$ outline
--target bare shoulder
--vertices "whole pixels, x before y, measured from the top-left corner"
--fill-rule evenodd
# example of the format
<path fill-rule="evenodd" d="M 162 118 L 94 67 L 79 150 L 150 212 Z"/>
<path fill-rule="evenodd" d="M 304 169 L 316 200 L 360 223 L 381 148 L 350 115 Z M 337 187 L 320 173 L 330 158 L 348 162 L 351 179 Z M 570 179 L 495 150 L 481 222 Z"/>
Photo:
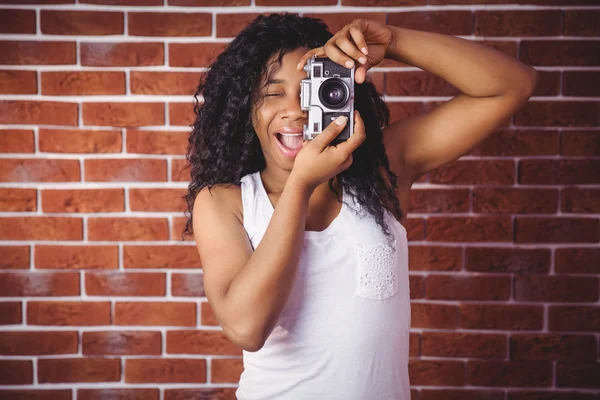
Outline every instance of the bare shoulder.
<path fill-rule="evenodd" d="M 210 188 L 210 193 L 217 202 L 232 212 L 243 225 L 243 209 L 241 195 L 241 187 L 234 184 L 216 184 Z M 206 187 L 204 190 L 207 191 Z"/>

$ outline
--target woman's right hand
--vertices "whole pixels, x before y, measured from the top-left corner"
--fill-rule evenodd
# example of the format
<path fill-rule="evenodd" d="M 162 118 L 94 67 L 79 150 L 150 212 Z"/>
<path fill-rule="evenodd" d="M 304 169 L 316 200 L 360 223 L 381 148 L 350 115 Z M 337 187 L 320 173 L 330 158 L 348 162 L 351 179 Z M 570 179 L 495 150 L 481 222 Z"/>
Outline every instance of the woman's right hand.
<path fill-rule="evenodd" d="M 332 121 L 324 130 L 311 141 L 305 141 L 302 148 L 297 154 L 294 161 L 294 165 L 290 176 L 290 180 L 312 191 L 322 183 L 327 181 L 341 172 L 349 168 L 353 161 L 352 153 L 366 138 L 363 120 L 355 109 L 354 114 L 354 133 L 345 141 L 340 143 L 335 146 L 329 146 L 330 142 L 338 136 L 347 124 L 345 121 L 341 126 L 336 124 L 336 120 Z"/>

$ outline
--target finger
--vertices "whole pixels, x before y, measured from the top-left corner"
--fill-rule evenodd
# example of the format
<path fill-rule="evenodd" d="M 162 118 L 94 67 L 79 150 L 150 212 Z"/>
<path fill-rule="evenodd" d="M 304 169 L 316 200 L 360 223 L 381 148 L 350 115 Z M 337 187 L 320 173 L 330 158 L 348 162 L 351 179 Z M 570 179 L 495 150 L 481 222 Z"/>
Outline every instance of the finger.
<path fill-rule="evenodd" d="M 362 64 L 366 63 L 367 59 L 359 50 L 351 40 L 346 37 L 342 37 L 336 41 L 336 45 L 346 54 L 356 60 Z"/>
<path fill-rule="evenodd" d="M 357 47 L 358 48 L 359 48 L 364 55 L 368 55 L 368 48 L 361 29 L 358 27 L 353 25 L 349 29 L 349 33 Z"/>
<path fill-rule="evenodd" d="M 366 64 L 361 66 L 360 66 L 355 69 L 355 81 L 360 84 L 364 83 L 365 79 L 366 81 L 367 71 L 370 67 L 369 63 Z"/>
<path fill-rule="evenodd" d="M 335 45 L 329 42 L 324 46 L 327 57 L 338 64 L 346 67 L 347 68 L 352 68 L 355 64 L 353 59 L 344 53 Z"/>
<path fill-rule="evenodd" d="M 345 141 L 336 146 L 343 151 L 347 152 L 351 154 L 366 138 L 365 128 L 364 123 L 358 111 L 356 109 L 354 112 L 354 133 Z"/>
<path fill-rule="evenodd" d="M 325 149 L 333 139 L 337 137 L 347 124 L 347 118 L 338 117 L 333 121 L 320 133 L 312 140 L 312 143 L 321 151 Z M 342 122 L 341 126 L 336 122 Z"/>
<path fill-rule="evenodd" d="M 302 70 L 307 60 L 308 59 L 315 55 L 318 57 L 325 55 L 325 53 L 323 47 L 319 47 L 309 51 L 302 56 L 297 66 L 297 70 Z"/>

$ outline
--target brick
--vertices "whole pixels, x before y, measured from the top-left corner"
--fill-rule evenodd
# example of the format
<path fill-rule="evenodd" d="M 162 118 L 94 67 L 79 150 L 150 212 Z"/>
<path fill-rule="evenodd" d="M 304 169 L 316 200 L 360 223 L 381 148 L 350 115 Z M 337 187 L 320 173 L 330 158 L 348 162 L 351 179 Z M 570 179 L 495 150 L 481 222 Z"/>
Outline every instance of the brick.
<path fill-rule="evenodd" d="M 511 330 L 541 330 L 543 326 L 543 306 L 506 305 L 484 304 L 460 304 L 461 326 L 467 329 L 488 329 Z"/>
<path fill-rule="evenodd" d="M 116 301 L 114 308 L 114 316 L 113 325 L 120 325 L 160 326 L 196 326 L 196 304 L 189 302 L 160 302 L 156 301 L 144 302 L 138 302 Z"/>
<path fill-rule="evenodd" d="M 556 367 L 556 385 L 559 387 L 597 388 L 600 388 L 600 380 L 598 380 L 598 376 L 600 376 L 600 363 L 592 364 L 568 364 L 558 363 Z"/>
<path fill-rule="evenodd" d="M 432 171 L 430 177 L 432 183 L 445 184 L 485 184 L 512 185 L 515 181 L 515 165 L 513 160 L 457 160 Z"/>
<path fill-rule="evenodd" d="M 55 273 L 57 272 L 39 272 L 22 272 L 6 273 L 0 274 L 0 296 L 21 297 L 54 296 L 80 296 L 79 273 L 75 272 Z"/>
<path fill-rule="evenodd" d="M 0 240 L 83 240 L 83 226 L 81 218 L 56 217 L 4 217 L 0 219 Z"/>
<path fill-rule="evenodd" d="M 467 153 L 474 156 L 526 156 L 549 155 L 557 155 L 559 152 L 559 138 L 558 131 L 538 130 L 510 130 L 505 129 L 497 131 Z"/>
<path fill-rule="evenodd" d="M 23 323 L 22 312 L 22 302 L 16 302 L 6 301 L 4 302 L 0 302 L 0 325 L 8 325 L 21 324 Z"/>
<path fill-rule="evenodd" d="M 409 268 L 411 271 L 416 270 L 455 271 L 460 270 L 462 265 L 462 249 L 459 247 L 437 246 L 409 246 Z"/>
<path fill-rule="evenodd" d="M 250 0 L 167 0 L 168 4 L 172 6 L 250 6 Z"/>
<path fill-rule="evenodd" d="M 82 355 L 161 355 L 161 341 L 162 339 L 161 332 L 141 331 L 102 331 L 92 332 L 86 331 L 82 333 Z"/>
<path fill-rule="evenodd" d="M 435 213 L 458 212 L 468 212 L 470 207 L 470 198 L 468 189 L 416 189 L 410 191 L 410 202 L 411 206 L 410 213 Z"/>
<path fill-rule="evenodd" d="M 171 180 L 174 181 L 187 182 L 191 180 L 191 174 L 189 165 L 185 159 L 172 159 L 172 171 Z"/>
<path fill-rule="evenodd" d="M 242 359 L 224 359 L 221 358 L 217 359 L 213 359 L 211 365 L 211 381 L 215 383 L 232 383 L 236 384 L 239 382 L 241 374 L 244 368 Z"/>
<path fill-rule="evenodd" d="M 568 156 L 596 156 L 600 155 L 600 132 L 590 131 L 563 131 L 561 134 L 561 155 Z"/>
<path fill-rule="evenodd" d="M 444 10 L 440 11 L 419 11 L 395 13 L 388 13 L 388 25 L 401 27 L 407 29 L 412 29 L 449 35 L 471 35 L 473 31 L 473 17 L 471 11 L 457 11 Z"/>
<path fill-rule="evenodd" d="M 580 392 L 568 392 L 562 391 L 558 392 L 553 390 L 544 392 L 537 391 L 532 391 L 527 391 L 522 392 L 514 391 L 509 391 L 507 400 L 597 400 L 597 397 L 593 394 L 588 394 Z"/>
<path fill-rule="evenodd" d="M 426 0 L 342 0 L 342 6 L 417 6 L 421 5 L 422 6 L 426 5 Z"/>
<path fill-rule="evenodd" d="M 582 361 L 585 362 L 595 362 L 597 351 L 596 340 L 595 336 L 573 335 L 539 334 L 512 334 L 510 340 L 510 356 L 511 360 L 554 360 L 572 362 Z"/>
<path fill-rule="evenodd" d="M 188 234 L 184 235 L 183 233 L 186 223 L 188 219 L 186 218 L 182 218 L 174 217 L 172 225 L 171 238 L 173 239 L 180 240 L 184 242 L 188 242 L 195 243 L 195 239 L 192 234 Z"/>
<path fill-rule="evenodd" d="M 34 137 L 33 130 L 23 129 L 0 129 L 0 148 L 2 149 L 2 153 L 34 153 L 35 151 Z"/>
<path fill-rule="evenodd" d="M 89 218 L 88 223 L 88 240 L 93 241 L 140 241 L 169 240 L 168 226 L 168 222 L 166 218 L 144 218 L 132 217 L 118 218 L 105 217 L 101 218 Z"/>
<path fill-rule="evenodd" d="M 86 269 L 91 270 L 114 269 L 118 269 L 118 246 L 103 245 L 99 246 L 88 244 L 84 246 L 48 245 L 36 245 L 34 249 L 35 253 L 35 269 Z"/>
<path fill-rule="evenodd" d="M 515 299 L 519 301 L 558 302 L 596 302 L 598 299 L 598 279 L 589 277 L 577 277 L 560 275 L 552 276 L 515 276 Z"/>
<path fill-rule="evenodd" d="M 212 27 L 212 13 L 189 13 L 167 12 L 128 12 L 128 34 L 132 36 L 144 36 L 175 37 L 191 37 L 210 36 Z"/>
<path fill-rule="evenodd" d="M 161 359 L 152 358 L 146 359 L 140 358 L 138 359 L 129 359 L 125 360 L 125 369 L 124 378 L 126 383 L 205 383 L 207 379 L 206 376 L 206 359 L 161 358 Z"/>
<path fill-rule="evenodd" d="M 30 263 L 30 246 L 26 245 L 21 245 L 19 246 L 0 246 L 0 269 L 4 270 L 15 269 L 29 269 Z"/>
<path fill-rule="evenodd" d="M 438 304 L 418 303 L 411 302 L 411 327 L 418 328 L 427 328 L 450 329 L 457 327 L 458 318 L 457 307 L 453 305 Z"/>
<path fill-rule="evenodd" d="M 256 13 L 223 14 L 216 14 L 216 37 L 220 38 L 229 37 L 234 37 L 238 35 L 242 29 L 252 22 L 257 16 L 262 14 Z M 266 13 L 267 16 L 270 13 Z"/>
<path fill-rule="evenodd" d="M 537 86 L 536 86 L 532 95 L 535 96 L 558 96 L 561 91 L 560 84 L 561 76 L 562 72 L 558 71 L 545 71 L 537 70 L 538 74 L 539 73 Z"/>
<path fill-rule="evenodd" d="M 401 120 L 409 116 L 418 115 L 423 114 L 425 111 L 422 102 L 391 102 L 387 101 L 386 104 L 390 112 L 390 124 L 396 121 Z"/>
<path fill-rule="evenodd" d="M 110 312 L 110 302 L 93 301 L 30 301 L 27 305 L 27 325 L 52 325 L 71 326 L 76 325 L 81 326 L 108 325 L 111 323 Z"/>
<path fill-rule="evenodd" d="M 442 78 L 432 73 L 425 71 L 399 71 L 397 72 L 387 72 L 385 90 L 386 95 L 399 96 L 454 96 L 460 94 L 459 90 Z"/>
<path fill-rule="evenodd" d="M 109 5 L 122 6 L 130 5 L 137 6 L 163 6 L 165 0 L 78 0 L 78 3 L 97 4 Z"/>
<path fill-rule="evenodd" d="M 206 326 L 218 326 L 220 325 L 213 311 L 208 302 L 202 302 L 200 303 L 201 309 L 201 325 Z"/>
<path fill-rule="evenodd" d="M 175 330 L 167 331 L 166 352 L 170 354 L 200 354 L 223 355 L 242 355 L 242 349 L 232 343 L 226 334 L 222 331 L 194 330 Z"/>
<path fill-rule="evenodd" d="M 237 388 L 223 388 L 210 387 L 206 388 L 174 389 L 165 389 L 164 393 L 165 395 L 164 400 L 181 400 L 193 398 L 195 396 L 202 396 L 209 399 L 230 399 L 232 400 L 236 398 L 235 391 L 236 393 Z M 182 1 L 199 1 L 197 0 L 179 0 Z M 212 1 L 210 0 L 201 0 L 204 1 Z"/>
<path fill-rule="evenodd" d="M 37 76 L 36 71 L 1 70 L 0 71 L 0 81 L 2 84 L 0 87 L 0 94 L 37 94 Z M 5 148 L 2 146 L 2 152 L 6 152 Z M 0 26 L 2 26 L 1 21 Z"/>
<path fill-rule="evenodd" d="M 513 236 L 512 227 L 512 223 L 509 217 L 484 216 L 478 217 L 440 217 L 432 216 L 427 219 L 427 239 L 432 241 L 469 242 L 502 241 L 506 242 L 511 241 Z"/>
<path fill-rule="evenodd" d="M 113 388 L 97 389 L 81 389 L 77 388 L 77 400 L 118 399 L 129 399 L 160 400 L 160 389 L 151 389 L 153 388 L 143 389 L 130 388 L 124 389 Z M 122 2 L 122 0 L 100 0 L 98 1 L 113 2 Z M 79 0 L 80 3 L 86 2 L 90 2 L 93 0 Z M 144 0 L 147 2 L 150 0 Z M 137 2 L 135 5 L 138 6 Z"/>
<path fill-rule="evenodd" d="M 462 276 L 440 275 L 428 275 L 426 279 L 426 286 L 425 290 L 427 299 L 444 300 L 509 300 L 511 289 L 511 278 L 508 276 Z"/>
<path fill-rule="evenodd" d="M 197 297 L 206 297 L 203 281 L 203 274 L 199 273 L 172 273 L 171 278 L 171 295 L 174 296 Z"/>
<path fill-rule="evenodd" d="M 600 114 L 598 110 L 600 106 L 600 102 L 588 101 L 579 101 L 575 102 L 563 101 L 529 101 L 515 114 L 514 121 L 515 125 L 528 126 L 544 126 L 585 127 L 597 126 L 600 125 Z M 551 160 L 538 160 L 541 161 L 553 161 Z"/>
<path fill-rule="evenodd" d="M 106 130 L 62 129 L 42 129 L 39 130 L 39 141 L 40 151 L 44 152 L 59 153 L 86 153 L 90 154 L 115 153 L 120 153 L 122 149 L 122 136 L 120 130 Z"/>
<path fill-rule="evenodd" d="M 75 189 L 57 190 L 49 189 L 47 190 L 42 190 L 42 203 L 45 212 L 78 213 L 79 212 L 114 212 L 125 211 L 124 200 L 124 189 L 89 189 L 79 190 Z"/>
<path fill-rule="evenodd" d="M 42 383 L 90 382 L 116 382 L 120 380 L 120 360 L 117 358 L 71 358 L 67 359 L 38 359 L 38 381 Z"/>
<path fill-rule="evenodd" d="M 595 332 L 600 331 L 600 307 L 586 306 L 556 306 L 550 305 L 548 312 L 548 326 L 551 331 L 584 331 Z"/>
<path fill-rule="evenodd" d="M 126 153 L 151 154 L 161 154 L 186 155 L 187 151 L 189 132 L 159 131 L 149 131 L 128 129 L 127 132 Z"/>
<path fill-rule="evenodd" d="M 72 396 L 72 389 L 50 389 L 46 390 L 42 389 L 0 389 L 0 397 L 4 400 L 18 400 L 34 398 L 40 400 L 71 400 Z M 80 396 L 79 399 L 83 399 Z"/>
<path fill-rule="evenodd" d="M 169 123 L 170 126 L 192 126 L 195 120 L 194 105 L 191 103 L 168 103 Z"/>
<path fill-rule="evenodd" d="M 203 79 L 204 73 L 188 72 L 155 72 L 131 71 L 131 94 L 164 95 L 181 95 L 192 96 L 196 92 L 199 80 Z"/>
<path fill-rule="evenodd" d="M 578 248 L 557 248 L 555 251 L 555 271 L 558 273 L 571 273 L 596 274 L 600 274 L 600 263 L 597 261 L 600 260 L 600 248 Z"/>
<path fill-rule="evenodd" d="M 125 95 L 126 93 L 124 72 L 110 71 L 53 71 L 49 72 L 41 72 L 41 79 L 42 85 L 41 92 L 45 95 L 63 96 L 70 95 L 80 96 L 95 95 Z"/>
<path fill-rule="evenodd" d="M 549 272 L 550 266 L 550 250 L 544 249 L 495 248 L 472 247 L 466 248 L 466 261 L 465 266 L 467 271 L 490 272 L 512 272 L 535 273 L 545 273 Z"/>
<path fill-rule="evenodd" d="M 475 10 L 474 13 L 475 24 L 474 33 L 479 36 L 511 36 L 515 37 L 532 36 L 560 36 L 561 16 L 561 10 L 500 11 L 491 11 Z"/>
<path fill-rule="evenodd" d="M 563 35 L 570 36 L 600 36 L 600 30 L 596 21 L 600 20 L 600 11 L 596 9 L 579 10 L 575 9 L 566 9 L 564 12 L 564 16 Z"/>
<path fill-rule="evenodd" d="M 464 390 L 450 389 L 425 389 L 420 391 L 419 400 L 504 400 L 504 393 L 500 391 L 482 390 L 476 390 L 470 389 Z M 435 2 L 439 0 L 431 0 Z"/>
<path fill-rule="evenodd" d="M 505 358 L 507 353 L 507 339 L 505 335 L 497 334 L 476 334 L 456 332 L 422 332 L 422 355 L 436 357 L 502 358 Z"/>
<path fill-rule="evenodd" d="M 552 383 L 552 363 L 548 361 L 523 362 L 513 361 L 479 361 L 471 360 L 467 362 L 467 383 L 471 385 L 480 386 L 500 386 L 523 387 L 549 387 Z"/>
<path fill-rule="evenodd" d="M 122 35 L 124 32 L 124 18 L 122 12 L 97 11 L 80 11 L 48 10 L 42 9 L 40 12 L 40 21 L 41 31 L 43 34 L 58 35 Z"/>
<path fill-rule="evenodd" d="M 383 11 L 378 13 L 372 12 L 362 12 L 358 13 L 352 12 L 339 12 L 335 13 L 304 13 L 303 16 L 313 18 L 317 18 L 323 20 L 329 29 L 330 32 L 334 34 L 340 30 L 345 26 L 351 23 L 355 20 L 361 18 L 376 21 L 382 24 L 386 24 L 386 15 Z M 293 1 L 301 4 L 302 0 L 284 0 L 288 2 Z M 266 0 L 279 3 L 280 0 Z M 316 0 L 323 2 L 332 0 Z M 337 4 L 334 0 L 334 5 Z M 308 3 L 304 3 L 303 5 Z"/>
<path fill-rule="evenodd" d="M 595 71 L 563 71 L 563 79 L 562 94 L 568 96 L 598 96 L 600 92 L 598 88 L 600 84 L 600 73 Z"/>
<path fill-rule="evenodd" d="M 418 357 L 420 354 L 420 336 L 419 334 L 414 332 L 410 332 L 409 335 L 409 356 L 412 357 Z"/>
<path fill-rule="evenodd" d="M 423 360 L 411 359 L 408 366 L 411 385 L 451 386 L 463 386 L 465 382 L 465 364 L 461 361 L 453 361 Z"/>
<path fill-rule="evenodd" d="M 57 125 L 76 126 L 78 123 L 78 104 L 73 103 L 49 101 L 9 100 L 0 101 L 0 124 L 18 124 L 41 125 Z"/>
<path fill-rule="evenodd" d="M 600 174 L 596 173 L 600 168 L 600 160 L 590 159 L 587 160 L 583 159 L 562 159 L 560 160 L 523 160 L 519 161 L 519 183 L 526 184 L 531 184 L 546 185 L 550 184 L 554 185 L 563 184 L 567 185 L 580 184 L 596 184 L 600 183 Z"/>
<path fill-rule="evenodd" d="M 90 42 L 84 42 L 80 44 L 81 66 L 139 66 L 164 65 L 164 43 L 145 42 L 137 43 L 112 43 Z"/>
<path fill-rule="evenodd" d="M 124 182 L 138 181 L 143 182 L 167 182 L 167 169 L 166 160 L 156 159 L 134 159 L 136 158 L 124 159 L 120 159 L 91 159 L 85 160 L 85 181 L 89 182 L 93 181 Z"/>
<path fill-rule="evenodd" d="M 28 355 L 45 355 L 68 354 L 78 353 L 78 332 L 76 331 L 15 331 L 8 331 L 6 332 L 0 332 L 0 354 L 9 356 Z"/>
<path fill-rule="evenodd" d="M 7 34 L 36 34 L 36 21 L 35 10 L 4 9 L 0 9 L 0 33 Z"/>
<path fill-rule="evenodd" d="M 130 207 L 132 211 L 168 212 L 178 212 L 183 213 L 186 209 L 186 203 L 182 198 L 185 193 L 185 190 L 177 189 L 130 189 Z"/>
<path fill-rule="evenodd" d="M 545 66 L 556 66 L 560 65 L 579 66 L 596 66 L 600 65 L 600 40 L 594 40 L 584 41 L 578 40 L 522 40 L 520 46 L 520 51 L 519 60 L 528 65 Z"/>
<path fill-rule="evenodd" d="M 409 288 L 410 298 L 413 299 L 423 298 L 425 293 L 425 279 L 423 276 L 415 275 L 409 275 Z"/>
<path fill-rule="evenodd" d="M 548 218 L 542 217 L 538 218 L 520 217 L 515 218 L 515 243 L 595 243 L 600 241 L 600 224 L 598 219 L 574 218 Z"/>
<path fill-rule="evenodd" d="M 78 160 L 55 159 L 2 159 L 0 162 L 0 181 L 9 182 L 74 182 L 82 180 Z"/>
<path fill-rule="evenodd" d="M 167 246 L 169 245 L 143 246 L 125 245 L 123 249 L 123 265 L 125 269 L 130 268 L 148 268 L 157 269 L 155 268 L 198 269 L 202 267 L 198 256 L 198 252 L 195 246 Z"/>
<path fill-rule="evenodd" d="M 36 189 L 3 188 L 0 188 L 0 210 L 3 211 L 21 212 L 37 210 L 37 193 Z"/>
<path fill-rule="evenodd" d="M 87 295 L 98 296 L 166 296 L 166 277 L 164 273 L 143 273 L 112 271 L 106 272 L 86 272 L 85 277 L 85 291 Z"/>
<path fill-rule="evenodd" d="M 82 106 L 82 114 L 84 125 L 97 125 L 121 127 L 132 127 L 158 125 L 164 125 L 164 103 L 107 103 L 98 102 L 94 103 L 84 103 Z"/>
<path fill-rule="evenodd" d="M 24 360 L 2 359 L 0 361 L 0 384 L 6 385 L 33 384 L 33 364 L 32 360 Z"/>
<path fill-rule="evenodd" d="M 473 211 L 481 213 L 555 213 L 558 209 L 558 198 L 559 192 L 555 189 L 526 189 L 504 188 L 475 188 L 473 191 Z"/>
<path fill-rule="evenodd" d="M 572 187 L 567 187 L 561 190 L 561 211 L 569 213 L 585 213 L 596 214 L 600 213 L 600 189 L 589 189 L 585 188 L 581 189 Z"/>
<path fill-rule="evenodd" d="M 76 54 L 76 42 L 50 41 L 21 41 L 14 40 L 10 41 L 0 41 L 0 64 L 9 65 L 73 65 L 77 63 Z"/>
<path fill-rule="evenodd" d="M 217 56 L 226 48 L 227 43 L 169 43 L 169 65 L 177 67 L 210 67 L 211 64 L 216 61 Z"/>

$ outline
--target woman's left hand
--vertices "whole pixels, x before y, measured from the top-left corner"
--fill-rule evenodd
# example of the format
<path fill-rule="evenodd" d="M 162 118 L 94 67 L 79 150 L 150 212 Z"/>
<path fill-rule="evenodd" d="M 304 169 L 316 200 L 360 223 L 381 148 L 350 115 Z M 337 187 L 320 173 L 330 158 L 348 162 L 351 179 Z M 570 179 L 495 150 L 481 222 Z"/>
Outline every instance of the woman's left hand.
<path fill-rule="evenodd" d="M 350 69 L 355 63 L 355 59 L 359 63 L 355 70 L 355 82 L 362 83 L 365 81 L 367 72 L 371 67 L 380 63 L 388 53 L 391 46 L 394 40 L 394 35 L 388 26 L 373 20 L 356 19 L 352 22 L 341 29 L 322 47 L 315 48 L 307 52 L 300 60 L 297 69 L 301 70 L 306 62 L 306 60 L 314 55 L 318 57 L 325 56 L 329 58 L 333 61 Z"/>

